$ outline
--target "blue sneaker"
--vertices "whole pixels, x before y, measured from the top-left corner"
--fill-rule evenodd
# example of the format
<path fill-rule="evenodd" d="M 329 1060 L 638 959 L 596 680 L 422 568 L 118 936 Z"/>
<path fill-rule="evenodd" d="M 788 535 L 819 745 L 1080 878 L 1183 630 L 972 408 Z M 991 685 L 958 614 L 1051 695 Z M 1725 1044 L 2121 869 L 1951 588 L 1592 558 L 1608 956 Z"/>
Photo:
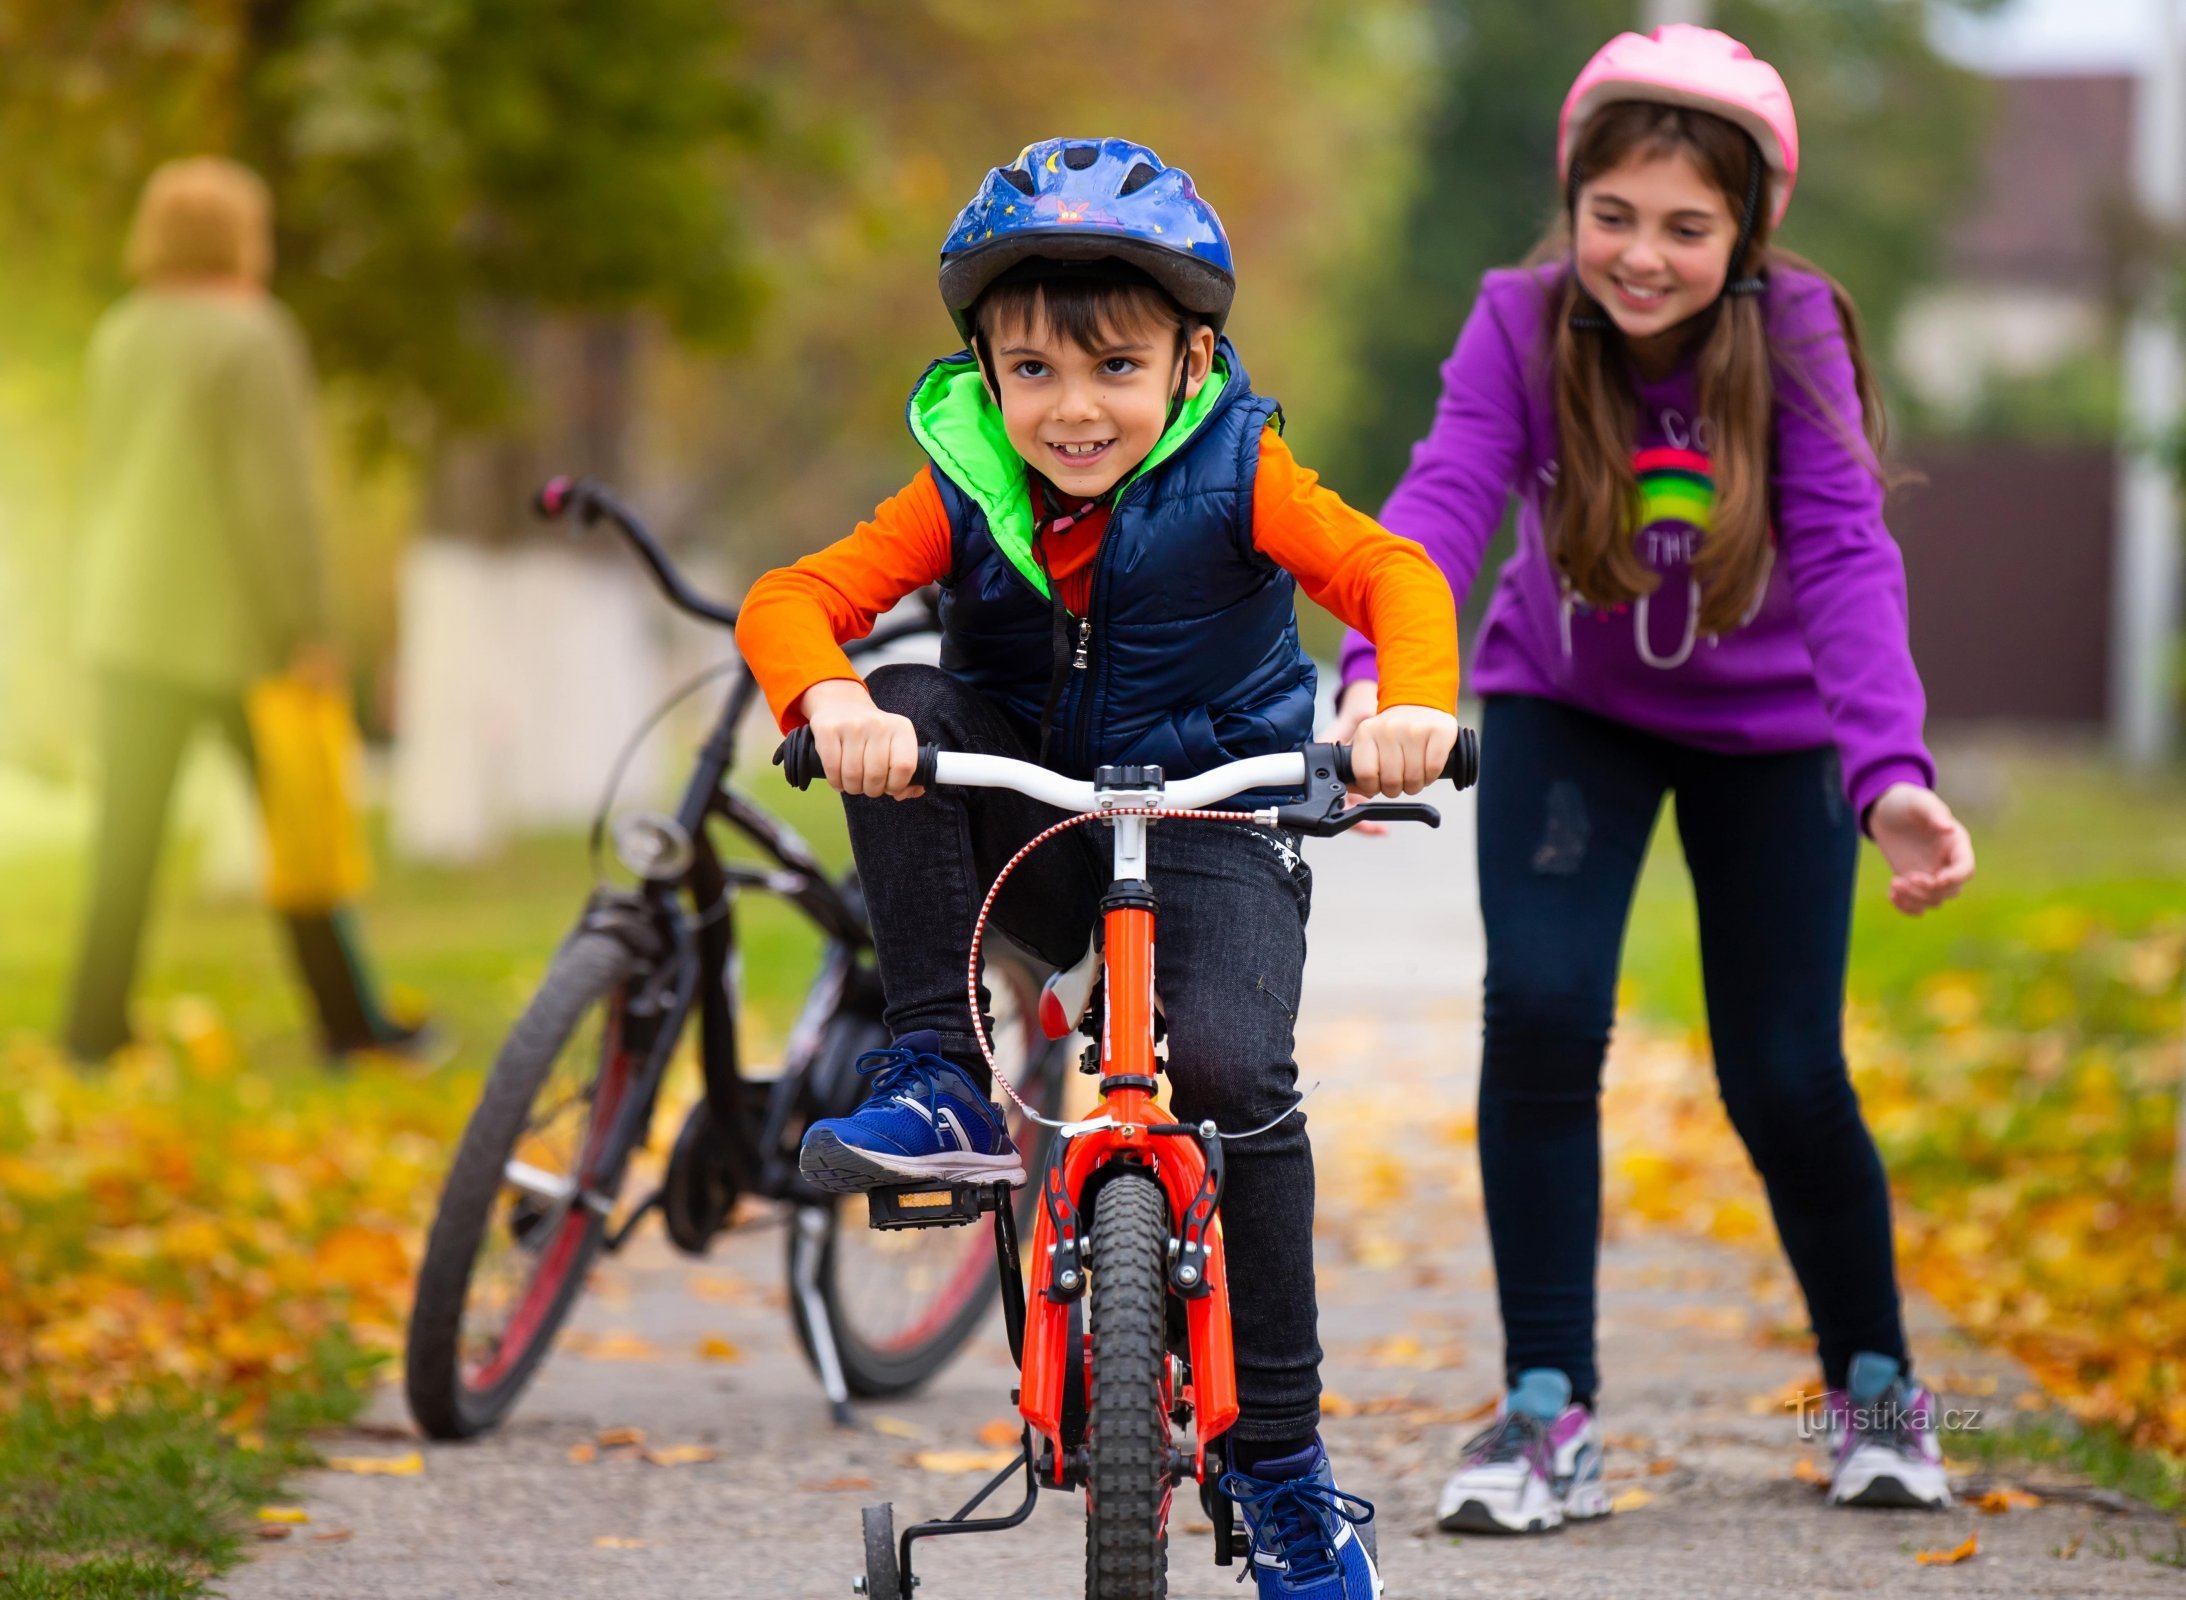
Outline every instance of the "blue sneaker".
<path fill-rule="evenodd" d="M 1338 1490 L 1326 1452 L 1318 1441 L 1292 1456 L 1260 1462 L 1255 1473 L 1227 1472 L 1218 1489 L 1240 1507 L 1252 1543 L 1245 1570 L 1256 1579 L 1260 1600 L 1377 1600 L 1384 1587 L 1363 1529 L 1375 1515 L 1371 1502 Z"/>
<path fill-rule="evenodd" d="M 856 1062 L 858 1073 L 873 1079 L 864 1102 L 853 1115 L 816 1122 L 807 1130 L 798 1164 L 805 1179 L 820 1189 L 842 1194 L 907 1183 L 1025 1183 L 1027 1174 L 999 1110 L 981 1094 L 963 1067 L 939 1055 L 939 1035 L 923 1029 L 906 1035 L 889 1048 L 866 1052 Z"/>

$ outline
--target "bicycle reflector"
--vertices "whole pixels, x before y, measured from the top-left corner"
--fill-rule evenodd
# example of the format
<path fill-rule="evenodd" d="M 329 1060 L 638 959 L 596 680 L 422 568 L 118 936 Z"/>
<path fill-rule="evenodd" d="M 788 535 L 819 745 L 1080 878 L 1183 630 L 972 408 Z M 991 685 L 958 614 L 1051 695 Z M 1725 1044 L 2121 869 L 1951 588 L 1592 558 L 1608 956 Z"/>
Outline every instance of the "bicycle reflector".
<path fill-rule="evenodd" d="M 613 829 L 613 844 L 617 858 L 630 872 L 645 880 L 669 880 L 681 877 L 693 863 L 693 844 L 687 832 L 674 818 L 655 812 L 639 812 L 618 820 Z"/>

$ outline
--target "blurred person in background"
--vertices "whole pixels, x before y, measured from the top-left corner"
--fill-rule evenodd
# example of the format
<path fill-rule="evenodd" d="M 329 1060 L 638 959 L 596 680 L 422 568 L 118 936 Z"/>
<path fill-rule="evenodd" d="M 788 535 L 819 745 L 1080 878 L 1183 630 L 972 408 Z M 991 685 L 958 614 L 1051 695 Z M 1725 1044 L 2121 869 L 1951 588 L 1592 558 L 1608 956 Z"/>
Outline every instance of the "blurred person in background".
<path fill-rule="evenodd" d="M 266 291 L 272 259 L 271 199 L 257 174 L 225 158 L 174 160 L 155 170 L 138 202 L 125 262 L 138 287 L 107 312 L 92 336 L 87 377 L 86 511 L 78 625 L 81 651 L 95 678 L 95 731 L 100 774 L 91 895 L 63 1042 L 79 1061 L 98 1062 L 132 1040 L 127 1013 L 172 788 L 190 738 L 210 723 L 257 772 L 245 699 L 252 684 L 284 674 L 332 691 L 340 685 L 340 663 L 329 642 L 321 515 L 314 482 L 315 400 L 310 358 L 295 318 Z M 396 1025 L 381 1010 L 346 909 L 282 914 L 330 1056 L 339 1061 L 373 1048 L 415 1053 L 426 1044 L 426 1029 Z"/>

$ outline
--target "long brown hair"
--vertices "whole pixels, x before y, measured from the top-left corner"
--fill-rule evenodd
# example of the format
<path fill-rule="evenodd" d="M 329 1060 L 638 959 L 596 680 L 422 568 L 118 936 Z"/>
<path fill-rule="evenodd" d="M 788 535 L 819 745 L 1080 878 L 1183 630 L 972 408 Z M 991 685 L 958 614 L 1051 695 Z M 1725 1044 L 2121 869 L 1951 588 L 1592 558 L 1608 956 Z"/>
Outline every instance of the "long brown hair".
<path fill-rule="evenodd" d="M 1835 416 L 1807 376 L 1797 351 L 1771 347 L 1761 295 L 1725 295 L 1681 329 L 1695 365 L 1714 478 L 1713 521 L 1693 561 L 1702 596 L 1699 626 L 1711 636 L 1732 632 L 1758 604 L 1770 568 L 1770 423 L 1780 381 L 1789 377 L 1880 480 L 1888 430 L 1882 398 L 1864 351 L 1860 319 L 1845 289 L 1804 259 L 1771 243 L 1766 199 L 1757 208 L 1744 260 L 1728 265 L 1731 280 L 1781 267 L 1815 274 L 1828 282 L 1854 371 L 1863 430 Z M 1624 338 L 1580 284 L 1575 270 L 1567 270 L 1550 298 L 1551 358 L 1561 456 L 1546 531 L 1550 556 L 1573 591 L 1595 607 L 1618 606 L 1653 591 L 1660 577 L 1639 558 L 1632 519 L 1639 489 L 1632 461 L 1639 425 L 1635 380 Z M 1733 218 L 1741 216 L 1758 151 L 1754 141 L 1725 119 L 1690 108 L 1627 100 L 1609 105 L 1588 121 L 1576 150 L 1562 214 L 1527 259 L 1527 266 L 1569 259 L 1580 185 L 1631 160 L 1683 153 L 1723 195 Z"/>

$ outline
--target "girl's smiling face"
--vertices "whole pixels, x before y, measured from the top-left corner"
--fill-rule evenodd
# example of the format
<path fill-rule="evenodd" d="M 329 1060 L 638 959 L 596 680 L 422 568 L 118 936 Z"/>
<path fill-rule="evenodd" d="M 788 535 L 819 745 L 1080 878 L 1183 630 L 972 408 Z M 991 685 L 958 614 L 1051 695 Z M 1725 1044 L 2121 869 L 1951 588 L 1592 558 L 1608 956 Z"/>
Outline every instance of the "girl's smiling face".
<path fill-rule="evenodd" d="M 997 317 L 987 333 L 1005 431 L 1016 452 L 1067 495 L 1093 499 L 1103 494 L 1146 459 L 1162 436 L 1178 380 L 1179 336 L 1172 322 L 1149 315 L 1126 314 L 1107 319 L 1087 347 L 1056 332 L 1037 299 L 1026 317 Z M 1195 396 L 1206 379 L 1215 346 L 1212 330 L 1200 324 L 1182 341 L 1186 397 Z"/>
<path fill-rule="evenodd" d="M 1627 339 L 1645 347 L 1712 305 L 1723 290 L 1739 225 L 1724 194 L 1681 148 L 1662 154 L 1639 153 L 1581 185 L 1574 215 L 1574 256 L 1581 286 L 1600 304 Z"/>

